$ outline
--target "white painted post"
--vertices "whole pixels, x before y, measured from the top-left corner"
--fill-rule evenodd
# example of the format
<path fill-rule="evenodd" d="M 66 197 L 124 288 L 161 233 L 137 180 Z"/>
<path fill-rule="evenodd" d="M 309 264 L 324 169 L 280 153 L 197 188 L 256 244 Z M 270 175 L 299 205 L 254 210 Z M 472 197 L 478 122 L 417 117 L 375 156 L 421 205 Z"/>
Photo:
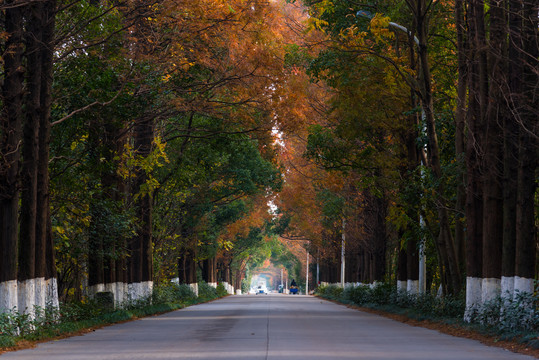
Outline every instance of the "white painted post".
<path fill-rule="evenodd" d="M 341 287 L 344 288 L 345 284 L 345 226 L 346 222 L 344 218 L 343 217 L 342 226 L 342 232 L 341 253 Z"/>
<path fill-rule="evenodd" d="M 317 258 L 316 271 L 316 285 L 317 287 L 320 283 L 319 276 L 319 258 Z"/>
<path fill-rule="evenodd" d="M 309 293 L 308 289 L 309 287 L 308 283 L 309 281 L 309 253 L 307 248 L 306 250 L 307 255 L 306 266 L 306 288 L 305 286 L 306 291 L 305 292 L 307 296 Z"/>

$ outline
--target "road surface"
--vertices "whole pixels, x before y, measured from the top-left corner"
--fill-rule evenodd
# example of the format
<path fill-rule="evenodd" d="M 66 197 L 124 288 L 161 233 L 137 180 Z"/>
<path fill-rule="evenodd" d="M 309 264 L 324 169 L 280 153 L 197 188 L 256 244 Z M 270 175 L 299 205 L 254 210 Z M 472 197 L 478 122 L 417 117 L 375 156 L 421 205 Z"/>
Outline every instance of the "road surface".
<path fill-rule="evenodd" d="M 9 353 L 0 356 L 1 360 L 16 359 L 41 360 L 154 359 L 261 360 L 285 359 L 290 360 L 381 359 L 429 359 L 456 359 L 521 360 L 534 358 L 513 353 L 500 348 L 488 347 L 476 341 L 454 337 L 419 327 L 414 327 L 379 316 L 354 310 L 310 296 L 275 295 L 234 296 L 161 315 L 103 328 L 81 336 L 40 344 L 36 348 Z"/>

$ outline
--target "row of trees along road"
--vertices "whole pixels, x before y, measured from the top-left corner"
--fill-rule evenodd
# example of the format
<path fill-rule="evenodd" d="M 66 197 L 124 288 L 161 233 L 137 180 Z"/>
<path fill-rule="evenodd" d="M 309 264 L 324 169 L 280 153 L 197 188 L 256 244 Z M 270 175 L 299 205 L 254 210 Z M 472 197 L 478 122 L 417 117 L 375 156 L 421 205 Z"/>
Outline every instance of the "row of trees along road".
<path fill-rule="evenodd" d="M 429 1 L 425 0 L 357 2 L 305 0 L 309 14 L 306 27 L 312 29 L 303 46 L 290 46 L 286 62 L 298 77 L 308 77 L 314 82 L 303 86 L 304 99 L 302 124 L 283 134 L 283 160 L 292 171 L 280 197 L 289 237 L 310 239 L 310 253 L 321 263 L 320 281 L 340 282 L 340 256 L 343 240 L 346 248 L 346 282 L 397 281 L 400 287 L 413 292 L 418 291 L 420 241 L 427 257 L 427 288 L 435 291 L 440 287 L 446 295 L 465 293 L 468 313 L 497 296 L 515 296 L 521 292 L 534 293 L 537 252 L 537 226 L 538 76 L 538 4 L 534 1 Z"/>
<path fill-rule="evenodd" d="M 104 291 L 112 292 L 117 303 L 150 295 L 154 281 L 196 284 L 201 278 L 211 284 L 221 280 L 239 287 L 247 269 L 271 254 L 266 242 L 269 219 L 266 202 L 282 184 L 271 132 L 275 125 L 275 108 L 286 95 L 286 75 L 283 71 L 284 44 L 294 42 L 295 33 L 281 19 L 294 17 L 298 9 L 280 2 L 240 1 L 128 1 L 6 1 L 1 4 L 2 75 L 0 173 L 0 308 L 32 312 L 34 305 L 42 307 Z"/>
<path fill-rule="evenodd" d="M 308 250 L 320 266 L 320 281 L 340 281 L 340 254 L 345 244 L 346 282 L 392 281 L 412 292 L 418 291 L 420 243 L 427 258 L 427 289 L 452 294 L 466 293 L 469 311 L 497 295 L 532 291 L 536 276 L 537 202 L 537 3 L 530 0 L 379 1 L 362 4 L 348 1 L 143 1 L 44 1 L 6 1 L 1 4 L 2 85 L 0 143 L 0 308 L 32 311 L 33 305 L 45 306 L 106 290 L 114 293 L 116 303 L 149 296 L 154 282 L 228 282 L 239 288 L 247 270 L 272 254 L 266 239 L 270 229 L 288 239 L 309 240 Z M 278 218 L 267 211 L 269 199 L 280 209 Z"/>

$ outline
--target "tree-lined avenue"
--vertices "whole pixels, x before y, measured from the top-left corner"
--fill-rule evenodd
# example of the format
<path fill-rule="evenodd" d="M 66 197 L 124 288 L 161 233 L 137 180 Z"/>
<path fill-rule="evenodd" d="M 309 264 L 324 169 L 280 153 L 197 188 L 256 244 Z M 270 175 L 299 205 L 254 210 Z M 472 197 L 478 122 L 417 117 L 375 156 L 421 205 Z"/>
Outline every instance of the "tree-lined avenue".
<path fill-rule="evenodd" d="M 79 360 L 92 359 L 226 359 L 232 360 L 255 359 L 415 359 L 487 359 L 491 360 L 532 359 L 531 357 L 512 353 L 506 350 L 486 346 L 476 341 L 445 335 L 432 330 L 411 326 L 382 317 L 352 309 L 310 296 L 289 296 L 272 294 L 268 296 L 232 296 L 216 301 L 157 316 L 103 328 L 84 335 L 42 344 L 33 349 L 4 354 L 1 359 Z"/>

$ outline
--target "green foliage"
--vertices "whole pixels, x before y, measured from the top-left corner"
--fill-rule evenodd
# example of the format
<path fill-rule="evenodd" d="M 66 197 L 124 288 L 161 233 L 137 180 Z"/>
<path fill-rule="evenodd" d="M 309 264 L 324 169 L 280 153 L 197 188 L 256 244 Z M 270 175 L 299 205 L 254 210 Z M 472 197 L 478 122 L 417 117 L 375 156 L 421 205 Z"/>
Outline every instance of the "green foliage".
<path fill-rule="evenodd" d="M 227 226 L 240 220 L 253 210 L 253 197 L 263 194 L 279 190 L 282 181 L 280 173 L 273 162 L 261 155 L 258 141 L 253 140 L 247 135 L 242 133 L 242 128 L 238 126 L 231 128 L 225 119 L 213 117 L 195 113 L 190 116 L 179 115 L 169 120 L 168 126 L 170 134 L 166 150 L 173 166 L 168 166 L 158 170 L 158 180 L 161 185 L 154 208 L 154 230 L 156 241 L 160 246 L 156 250 L 156 264 L 173 268 L 179 249 L 197 247 L 198 259 L 204 259 L 215 255 L 220 246 L 232 251 L 233 255 L 238 257 L 233 265 L 243 260 L 249 255 L 248 248 L 262 241 L 262 235 L 252 232 L 246 237 L 241 237 L 232 245 L 231 241 L 221 242 L 220 237 Z M 188 140 L 183 136 L 186 128 L 194 128 L 189 134 L 193 138 Z M 253 254 L 257 252 L 258 245 L 251 249 Z M 238 134 L 230 134 L 236 129 Z"/>
<path fill-rule="evenodd" d="M 261 228 L 256 227 L 252 227 L 246 236 L 237 236 L 234 247 L 231 249 L 230 253 L 232 256 L 233 260 L 231 264 L 231 268 L 236 269 L 245 261 L 247 262 L 247 276 L 250 270 L 262 265 L 265 259 L 269 258 L 271 255 L 271 244 L 266 242 L 264 238 L 265 235 Z"/>
<path fill-rule="evenodd" d="M 203 281 L 202 281 L 198 283 L 198 294 L 199 298 L 205 300 L 203 301 L 207 301 L 215 299 L 218 297 L 217 290 L 217 289 Z"/>
<path fill-rule="evenodd" d="M 513 297 L 497 297 L 483 304 L 482 308 L 471 316 L 471 321 L 479 323 L 495 331 L 500 334 L 516 335 L 528 332 L 539 332 L 539 313 L 537 306 L 539 300 L 537 295 L 526 293 L 518 293 Z"/>
<path fill-rule="evenodd" d="M 241 289 L 243 294 L 247 294 L 249 292 L 250 288 L 250 283 L 251 277 L 249 276 L 243 279 L 242 280 L 241 285 Z"/>
<path fill-rule="evenodd" d="M 300 272 L 298 272 L 298 266 L 301 272 L 301 264 L 298 258 L 281 242 L 276 237 L 272 239 L 271 246 L 271 259 L 272 263 L 283 266 L 285 268 L 286 268 L 290 278 L 300 278 Z"/>
<path fill-rule="evenodd" d="M 309 52 L 305 49 L 296 44 L 288 44 L 285 48 L 285 55 L 284 62 L 285 66 L 290 67 L 302 67 L 300 68 L 306 67 L 311 59 Z"/>
<path fill-rule="evenodd" d="M 156 304 L 165 303 L 171 303 L 176 302 L 180 299 L 186 302 L 190 302 L 195 300 L 196 296 L 189 285 L 183 284 L 166 283 L 156 287 L 154 287 L 152 295 L 152 303 Z"/>
<path fill-rule="evenodd" d="M 219 283 L 216 288 L 216 293 L 218 297 L 223 297 L 228 295 L 228 293 L 223 284 L 224 283 Z"/>
<path fill-rule="evenodd" d="M 411 294 L 404 291 L 397 291 L 395 287 L 388 283 L 379 283 L 373 286 L 367 285 L 349 286 L 343 289 L 336 285 L 331 285 L 319 288 L 317 292 L 320 296 L 329 298 L 347 303 L 352 303 L 361 306 L 386 309 L 392 311 L 406 310 L 415 317 L 436 319 L 447 318 L 455 318 L 462 319 L 464 314 L 464 308 L 465 304 L 463 298 L 445 297 L 439 297 L 430 293 L 420 294 Z"/>
<path fill-rule="evenodd" d="M 342 220 L 344 213 L 346 204 L 344 198 L 338 194 L 327 189 L 321 189 L 317 194 L 317 201 L 319 202 L 322 209 L 323 218 L 322 222 L 328 226 L 337 226 L 334 224 L 340 224 Z"/>
<path fill-rule="evenodd" d="M 333 300 L 340 300 L 343 293 L 343 288 L 339 286 L 334 284 L 329 284 L 331 285 L 323 285 L 318 287 L 316 291 L 317 294 L 325 298 L 327 298 Z"/>

